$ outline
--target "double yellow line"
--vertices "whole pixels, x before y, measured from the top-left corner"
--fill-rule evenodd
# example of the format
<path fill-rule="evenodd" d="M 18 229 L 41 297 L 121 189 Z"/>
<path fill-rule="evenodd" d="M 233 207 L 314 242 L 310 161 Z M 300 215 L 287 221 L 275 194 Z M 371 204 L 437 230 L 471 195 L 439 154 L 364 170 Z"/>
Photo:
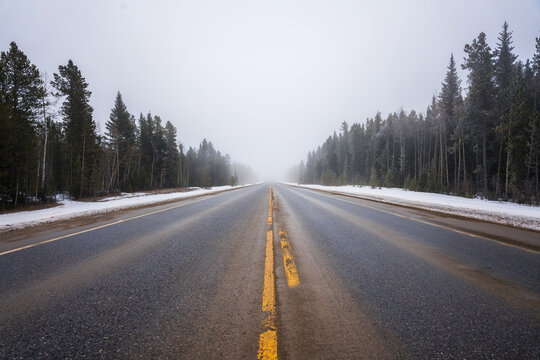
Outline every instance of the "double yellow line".
<path fill-rule="evenodd" d="M 259 344 L 258 359 L 265 360 L 272 360 L 277 359 L 277 332 L 275 323 L 276 315 L 275 288 L 274 261 L 273 243 L 274 239 L 274 234 L 273 230 L 274 224 L 274 219 L 273 208 L 274 198 L 273 189 L 270 187 L 270 196 L 268 206 L 266 246 L 264 281 L 262 305 L 262 310 L 265 315 L 264 324 L 264 330 L 259 337 Z M 283 255 L 283 260 L 288 286 L 292 288 L 299 285 L 299 279 L 294 260 L 290 252 L 290 245 L 286 231 L 280 228 L 279 233 L 280 242 Z"/>
<path fill-rule="evenodd" d="M 267 227 L 264 283 L 262 305 L 262 310 L 265 314 L 264 327 L 264 332 L 260 334 L 259 341 L 259 346 L 258 359 L 270 360 L 271 359 L 277 359 L 277 335 L 275 323 L 276 308 L 275 299 L 274 259 L 273 248 L 273 211 L 272 207 L 273 197 L 273 191 L 270 187 L 270 198 L 269 198 Z"/>
<path fill-rule="evenodd" d="M 290 244 L 288 240 L 287 232 L 285 230 L 279 229 L 279 235 L 283 256 L 283 260 L 285 271 L 287 277 L 287 281 L 289 288 L 293 288 L 299 285 L 299 279 L 295 263 L 291 253 L 290 252 Z"/>

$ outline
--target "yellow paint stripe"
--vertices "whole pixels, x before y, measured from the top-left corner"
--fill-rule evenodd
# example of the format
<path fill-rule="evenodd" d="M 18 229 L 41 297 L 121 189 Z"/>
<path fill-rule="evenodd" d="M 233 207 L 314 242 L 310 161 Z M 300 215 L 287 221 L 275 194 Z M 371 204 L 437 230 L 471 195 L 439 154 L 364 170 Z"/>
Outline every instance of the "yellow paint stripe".
<path fill-rule="evenodd" d="M 73 233 L 50 239 L 42 241 L 27 245 L 17 248 L 5 251 L 0 253 L 0 256 L 6 255 L 12 253 L 31 248 L 53 242 L 78 235 L 97 230 L 108 227 L 125 222 L 133 220 L 163 212 L 191 204 L 197 202 L 207 200 L 202 198 L 201 200 L 193 201 L 188 203 L 184 203 L 159 210 L 147 213 L 129 218 L 120 220 L 88 229 Z"/>
<path fill-rule="evenodd" d="M 270 190 L 270 195 L 268 209 L 268 219 L 267 221 L 269 225 L 272 225 L 273 223 L 273 211 L 272 207 L 273 195 L 273 191 L 271 187 Z"/>
<path fill-rule="evenodd" d="M 533 249 L 516 245 L 485 236 L 479 235 L 469 232 L 460 230 L 447 226 L 423 220 L 408 216 L 395 213 L 390 211 L 384 210 L 355 202 L 339 198 L 339 197 L 329 195 L 325 195 L 337 200 L 356 205 L 364 207 L 377 211 L 402 218 L 417 222 L 436 227 L 451 231 L 457 233 L 475 238 L 491 241 L 506 246 L 511 247 L 536 254 L 540 254 L 540 251 Z M 330 193 L 335 195 L 346 196 L 350 196 L 347 194 Z M 357 198 L 360 200 L 369 201 L 373 200 L 367 199 Z M 384 203 L 391 206 L 391 203 Z M 324 190 L 319 190 L 322 192 L 327 192 Z M 426 209 L 419 208 L 419 210 L 424 210 Z"/>
<path fill-rule="evenodd" d="M 281 247 L 283 255 L 283 261 L 286 274 L 287 278 L 288 287 L 293 288 L 299 285 L 299 279 L 297 271 L 294 260 L 290 251 L 290 245 L 286 231 L 281 230 L 280 228 L 279 233 Z"/>
<path fill-rule="evenodd" d="M 262 359 L 266 360 L 277 359 L 277 334 L 275 330 L 268 330 L 260 334 L 259 341 L 259 348 L 258 359 Z"/>
<path fill-rule="evenodd" d="M 263 312 L 270 312 L 274 311 L 275 305 L 274 273 L 273 266 L 274 261 L 273 252 L 273 232 L 270 228 L 267 232 L 265 266 L 263 295 L 262 308 Z"/>
<path fill-rule="evenodd" d="M 266 313 L 266 317 L 263 324 L 265 329 L 260 335 L 259 340 L 259 344 L 258 359 L 263 360 L 273 360 L 277 359 L 277 333 L 275 329 L 275 311 L 276 313 L 275 292 L 274 261 L 273 244 L 273 227 L 272 210 L 273 192 L 271 187 L 268 211 L 268 226 L 266 240 L 266 249 L 265 262 L 264 281 L 262 305 L 262 311 Z"/>

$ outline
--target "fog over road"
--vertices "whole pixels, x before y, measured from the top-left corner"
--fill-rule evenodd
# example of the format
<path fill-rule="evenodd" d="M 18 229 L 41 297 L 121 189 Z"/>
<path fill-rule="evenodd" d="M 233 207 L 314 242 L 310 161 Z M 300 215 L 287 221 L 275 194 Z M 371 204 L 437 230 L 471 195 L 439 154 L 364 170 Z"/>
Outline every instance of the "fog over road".
<path fill-rule="evenodd" d="M 223 193 L 75 221 L 49 225 L 0 235 L 0 358 L 128 358 L 253 359 L 258 357 L 260 336 L 269 328 L 277 333 L 277 357 L 283 359 L 434 358 L 538 358 L 540 354 L 540 233 L 448 217 L 427 212 L 278 184 L 272 185 L 274 195 L 269 217 L 270 185 L 262 184 Z M 271 232 L 275 297 L 272 324 L 268 324 L 263 299 L 268 257 L 267 235 Z"/>

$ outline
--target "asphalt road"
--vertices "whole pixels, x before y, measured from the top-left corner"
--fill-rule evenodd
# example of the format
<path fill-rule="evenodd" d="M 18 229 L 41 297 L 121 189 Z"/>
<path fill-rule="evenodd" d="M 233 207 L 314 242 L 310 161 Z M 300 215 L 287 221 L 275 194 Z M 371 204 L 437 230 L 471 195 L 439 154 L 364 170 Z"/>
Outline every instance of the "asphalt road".
<path fill-rule="evenodd" d="M 261 334 L 269 328 L 268 313 L 272 315 L 271 329 L 277 333 L 277 358 L 282 359 L 464 358 L 540 359 L 540 233 L 437 215 L 432 213 L 275 184 L 273 210 L 269 214 L 269 185 L 265 184 L 174 203 L 132 210 L 0 235 L 0 345 L 0 358 L 118 358 L 257 359 Z M 269 270 L 274 274 L 275 297 L 271 311 L 260 307 Z M 268 250 L 274 254 L 269 268 Z M 267 247 L 268 233 L 273 246 Z"/>

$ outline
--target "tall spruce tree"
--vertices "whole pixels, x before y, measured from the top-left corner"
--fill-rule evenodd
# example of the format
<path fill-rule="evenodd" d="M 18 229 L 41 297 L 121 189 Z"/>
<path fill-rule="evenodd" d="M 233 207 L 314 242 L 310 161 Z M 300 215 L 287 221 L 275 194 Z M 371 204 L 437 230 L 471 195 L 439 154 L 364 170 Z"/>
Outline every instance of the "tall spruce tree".
<path fill-rule="evenodd" d="M 37 118 L 41 105 L 41 100 L 46 94 L 37 68 L 18 47 L 15 42 L 11 42 L 9 51 L 0 53 L 0 135 L 2 140 L 0 144 L 0 191 L 3 195 L 3 206 L 17 206 L 21 194 L 24 202 L 35 188 L 36 190 L 39 182 L 38 169 L 39 163 L 36 133 Z"/>
<path fill-rule="evenodd" d="M 124 103 L 120 92 L 118 92 L 116 97 L 114 106 L 111 112 L 109 120 L 106 124 L 106 135 L 113 153 L 113 160 L 111 165 L 110 178 L 108 182 L 107 189 L 124 190 L 128 190 L 129 176 L 128 172 L 133 148 L 135 141 L 135 126 L 127 109 Z"/>
<path fill-rule="evenodd" d="M 488 141 L 490 136 L 494 115 L 494 92 L 493 75 L 494 69 L 492 52 L 486 41 L 486 36 L 482 31 L 476 40 L 475 38 L 472 43 L 465 46 L 464 50 L 467 55 L 461 68 L 469 70 L 468 78 L 469 86 L 469 90 L 466 109 L 469 122 L 472 131 L 476 137 L 481 139 L 482 163 L 478 164 L 482 174 L 481 184 L 484 196 L 488 196 L 489 189 L 488 168 Z"/>
<path fill-rule="evenodd" d="M 166 175 L 164 183 L 164 186 L 168 187 L 180 185 L 180 178 L 181 174 L 180 171 L 179 154 L 178 149 L 176 143 L 177 131 L 170 121 L 167 121 L 164 129 L 164 133 L 166 142 L 166 150 L 165 154 L 166 158 L 165 161 Z"/>
<path fill-rule="evenodd" d="M 445 184 L 448 185 L 450 181 L 448 178 L 450 174 L 448 170 L 448 153 L 451 152 L 454 156 L 454 186 L 458 184 L 457 178 L 459 177 L 457 163 L 458 153 L 460 150 L 460 146 L 447 147 L 448 135 L 450 135 L 452 143 L 457 144 L 461 141 L 462 134 L 459 130 L 459 126 L 458 122 L 459 117 L 458 110 L 462 102 L 461 95 L 461 82 L 458 76 L 455 61 L 452 53 L 446 75 L 443 83 L 440 95 L 440 103 L 442 126 L 441 134 L 444 140 L 444 152 L 446 171 L 446 180 Z"/>
<path fill-rule="evenodd" d="M 54 79 L 51 83 L 56 90 L 55 95 L 64 99 L 61 110 L 64 119 L 65 139 L 68 151 L 69 163 L 68 177 L 67 182 L 72 196 L 79 197 L 96 195 L 96 184 L 99 178 L 98 173 L 98 160 L 100 149 L 100 139 L 96 132 L 96 125 L 92 116 L 93 110 L 89 103 L 91 93 L 88 89 L 88 84 L 78 68 L 70 59 L 65 66 L 59 66 L 59 73 L 54 73 Z"/>
<path fill-rule="evenodd" d="M 151 120 L 153 125 L 152 148 L 152 160 L 153 158 L 152 167 L 152 179 L 151 183 L 154 188 L 162 188 L 164 185 L 164 180 L 166 176 L 165 159 L 166 148 L 165 137 L 165 131 L 163 127 L 161 118 L 157 115 Z"/>
<path fill-rule="evenodd" d="M 521 203 L 525 200 L 525 190 L 527 171 L 527 144 L 528 138 L 527 129 L 528 121 L 531 115 L 531 110 L 527 105 L 525 94 L 525 87 L 523 73 L 523 64 L 519 62 L 515 68 L 515 73 L 508 93 L 509 101 L 511 105 L 509 111 L 504 114 L 505 120 L 503 129 L 507 132 L 508 141 L 506 161 L 505 182 L 505 196 Z"/>
<path fill-rule="evenodd" d="M 507 128 L 509 124 L 502 124 L 506 121 L 510 120 L 512 116 L 507 116 L 512 107 L 510 95 L 514 74 L 514 63 L 517 57 L 512 52 L 512 32 L 508 30 L 508 23 L 504 22 L 502 32 L 499 34 L 497 47 L 494 53 L 495 57 L 494 77 L 495 83 L 495 110 L 496 114 L 494 127 L 496 127 L 499 145 L 498 158 L 496 188 L 496 195 L 499 195 L 501 188 L 500 184 L 501 180 L 501 166 L 504 156 L 504 149 L 508 153 L 508 149 L 509 144 L 508 133 L 503 129 Z M 505 175 L 507 180 L 508 174 Z"/>
<path fill-rule="evenodd" d="M 141 189 L 148 189 L 152 188 L 152 184 L 153 178 L 152 179 L 153 163 L 153 147 L 152 143 L 153 133 L 153 122 L 151 113 L 148 113 L 146 117 L 141 113 L 139 119 L 139 130 L 138 147 L 139 151 L 138 156 L 138 169 L 137 173 L 138 177 L 138 187 Z"/>
<path fill-rule="evenodd" d="M 517 56 L 511 52 L 514 48 L 512 45 L 512 32 L 508 30 L 508 26 L 507 22 L 504 22 L 502 32 L 499 34 L 497 47 L 494 54 L 495 60 L 494 72 L 496 89 L 497 103 L 499 109 L 499 113 L 501 116 L 508 110 L 509 102 L 508 98 L 514 75 L 514 63 L 517 58 Z"/>
<path fill-rule="evenodd" d="M 540 38 L 536 38 L 536 51 L 533 56 L 531 68 L 530 90 L 529 91 L 531 97 L 532 111 L 528 127 L 530 135 L 528 142 L 529 149 L 528 154 L 528 177 L 531 190 L 537 203 L 540 199 Z"/>

